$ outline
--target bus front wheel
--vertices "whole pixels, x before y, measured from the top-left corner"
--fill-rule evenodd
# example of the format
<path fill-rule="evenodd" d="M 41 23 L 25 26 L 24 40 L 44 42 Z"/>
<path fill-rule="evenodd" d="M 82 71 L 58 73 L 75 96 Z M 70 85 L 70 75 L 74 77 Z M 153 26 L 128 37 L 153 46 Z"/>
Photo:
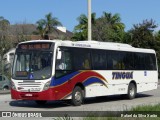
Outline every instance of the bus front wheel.
<path fill-rule="evenodd" d="M 128 92 L 127 97 L 129 99 L 134 99 L 136 95 L 136 88 L 135 84 L 131 83 L 130 83 L 128 88 Z"/>
<path fill-rule="evenodd" d="M 72 104 L 75 106 L 80 106 L 82 104 L 83 100 L 83 95 L 81 87 L 77 86 L 76 86 L 73 91 L 72 94 Z"/>

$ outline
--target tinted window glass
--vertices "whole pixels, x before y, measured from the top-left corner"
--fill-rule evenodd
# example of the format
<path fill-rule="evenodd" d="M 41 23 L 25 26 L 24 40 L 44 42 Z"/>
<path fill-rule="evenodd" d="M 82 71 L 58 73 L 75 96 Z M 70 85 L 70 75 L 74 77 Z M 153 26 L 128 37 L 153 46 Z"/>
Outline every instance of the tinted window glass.
<path fill-rule="evenodd" d="M 157 70 L 156 63 L 156 58 L 155 54 L 150 54 L 151 64 L 151 65 L 153 69 L 153 70 Z"/>
<path fill-rule="evenodd" d="M 156 58 L 154 54 L 147 53 L 129 52 L 123 51 L 105 50 L 91 49 L 93 50 L 81 48 L 73 48 L 63 47 L 68 50 L 64 52 L 62 52 L 62 61 L 67 64 L 65 71 L 66 70 L 91 70 L 89 69 L 98 70 L 156 70 Z M 91 64 L 92 66 L 94 68 L 91 68 Z M 91 57 L 92 55 L 92 59 L 91 61 Z"/>
<path fill-rule="evenodd" d="M 123 62 L 126 70 L 134 70 L 134 57 L 132 52 L 124 52 L 125 54 L 123 58 Z"/>
<path fill-rule="evenodd" d="M 156 59 L 154 54 L 146 53 L 134 53 L 134 58 L 135 70 L 156 70 Z"/>
<path fill-rule="evenodd" d="M 77 70 L 90 70 L 91 68 L 91 62 L 90 55 L 91 57 L 90 53 L 90 50 L 88 49 L 75 48 L 73 52 L 73 59 L 74 69 Z"/>
<path fill-rule="evenodd" d="M 107 57 L 106 55 L 107 59 L 107 68 L 110 70 L 117 70 L 121 69 L 121 58 L 119 57 L 119 53 L 116 51 L 107 51 Z"/>
<path fill-rule="evenodd" d="M 153 54 L 146 54 L 145 57 L 145 66 L 146 70 L 156 70 L 156 62 L 155 55 Z"/>
<path fill-rule="evenodd" d="M 91 50 L 93 51 L 92 54 L 93 68 L 96 70 L 156 70 L 156 59 L 155 54 L 147 53 L 141 53 L 121 51 L 103 50 Z"/>
<path fill-rule="evenodd" d="M 107 63 L 106 65 L 107 61 L 106 56 L 106 52 L 103 50 L 92 50 L 92 55 L 93 69 L 96 70 L 103 70 L 107 69 Z"/>

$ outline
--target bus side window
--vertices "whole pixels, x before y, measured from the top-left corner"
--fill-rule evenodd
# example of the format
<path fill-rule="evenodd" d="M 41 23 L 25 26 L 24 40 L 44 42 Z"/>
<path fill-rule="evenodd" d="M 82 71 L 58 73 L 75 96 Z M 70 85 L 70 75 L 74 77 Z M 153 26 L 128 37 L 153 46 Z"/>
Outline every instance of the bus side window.
<path fill-rule="evenodd" d="M 120 66 L 119 55 L 117 51 L 110 51 L 110 53 L 109 53 L 112 67 L 113 71 L 114 70 L 120 69 Z"/>
<path fill-rule="evenodd" d="M 156 70 L 156 64 L 155 55 L 153 54 L 146 54 L 145 57 L 145 64 L 146 70 Z"/>
<path fill-rule="evenodd" d="M 86 49 L 84 49 L 76 48 L 73 52 L 73 57 L 74 69 L 77 70 L 90 70 L 91 68 L 91 61 L 90 54 L 90 50 Z"/>
<path fill-rule="evenodd" d="M 129 52 L 126 52 L 126 53 L 123 59 L 125 65 L 125 69 L 128 70 L 134 70 L 134 58 L 133 53 Z"/>
<path fill-rule="evenodd" d="M 106 52 L 103 50 L 92 50 L 92 55 L 93 69 L 98 70 L 104 70 L 108 69 L 107 66 Z"/>
<path fill-rule="evenodd" d="M 152 66 L 152 70 L 157 70 L 156 65 L 156 58 L 155 54 L 150 54 L 150 57 Z"/>
<path fill-rule="evenodd" d="M 83 63 L 83 68 L 86 69 L 90 69 L 89 60 L 87 59 L 85 59 Z"/>
<path fill-rule="evenodd" d="M 67 50 L 63 50 L 63 49 L 57 53 L 56 66 L 56 70 L 72 70 L 71 57 L 71 52 Z"/>
<path fill-rule="evenodd" d="M 62 77 L 63 76 L 71 72 L 72 70 L 72 66 L 71 51 L 69 49 L 64 47 L 65 48 L 61 47 L 63 48 L 59 49 L 58 48 L 56 62 L 56 67 L 55 65 L 56 69 L 55 67 L 56 71 L 56 78 Z"/>

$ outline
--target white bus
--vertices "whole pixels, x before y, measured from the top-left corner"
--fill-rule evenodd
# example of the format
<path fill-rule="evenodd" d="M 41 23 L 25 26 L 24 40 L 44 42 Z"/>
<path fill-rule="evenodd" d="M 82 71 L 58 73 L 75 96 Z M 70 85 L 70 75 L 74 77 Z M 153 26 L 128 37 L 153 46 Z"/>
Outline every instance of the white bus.
<path fill-rule="evenodd" d="M 35 40 L 31 41 L 23 42 L 17 46 L 14 60 L 14 64 L 12 74 L 12 84 L 11 95 L 13 99 L 35 100 L 37 104 L 44 104 L 48 100 L 60 100 L 71 99 L 72 103 L 76 106 L 81 105 L 84 99 L 90 97 L 111 95 L 124 94 L 130 99 L 135 98 L 136 93 L 157 89 L 158 81 L 158 74 L 156 58 L 156 54 L 154 50 L 137 48 L 131 46 L 127 44 L 90 41 L 81 41 L 77 42 L 54 40 Z"/>

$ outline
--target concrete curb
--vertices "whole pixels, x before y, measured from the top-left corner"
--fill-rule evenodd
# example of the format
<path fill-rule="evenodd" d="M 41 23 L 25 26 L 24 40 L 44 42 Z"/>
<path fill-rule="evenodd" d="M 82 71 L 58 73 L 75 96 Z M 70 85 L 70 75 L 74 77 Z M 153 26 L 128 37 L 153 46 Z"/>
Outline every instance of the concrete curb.
<path fill-rule="evenodd" d="M 10 94 L 10 90 L 8 90 L 4 91 L 0 90 L 0 94 Z"/>

